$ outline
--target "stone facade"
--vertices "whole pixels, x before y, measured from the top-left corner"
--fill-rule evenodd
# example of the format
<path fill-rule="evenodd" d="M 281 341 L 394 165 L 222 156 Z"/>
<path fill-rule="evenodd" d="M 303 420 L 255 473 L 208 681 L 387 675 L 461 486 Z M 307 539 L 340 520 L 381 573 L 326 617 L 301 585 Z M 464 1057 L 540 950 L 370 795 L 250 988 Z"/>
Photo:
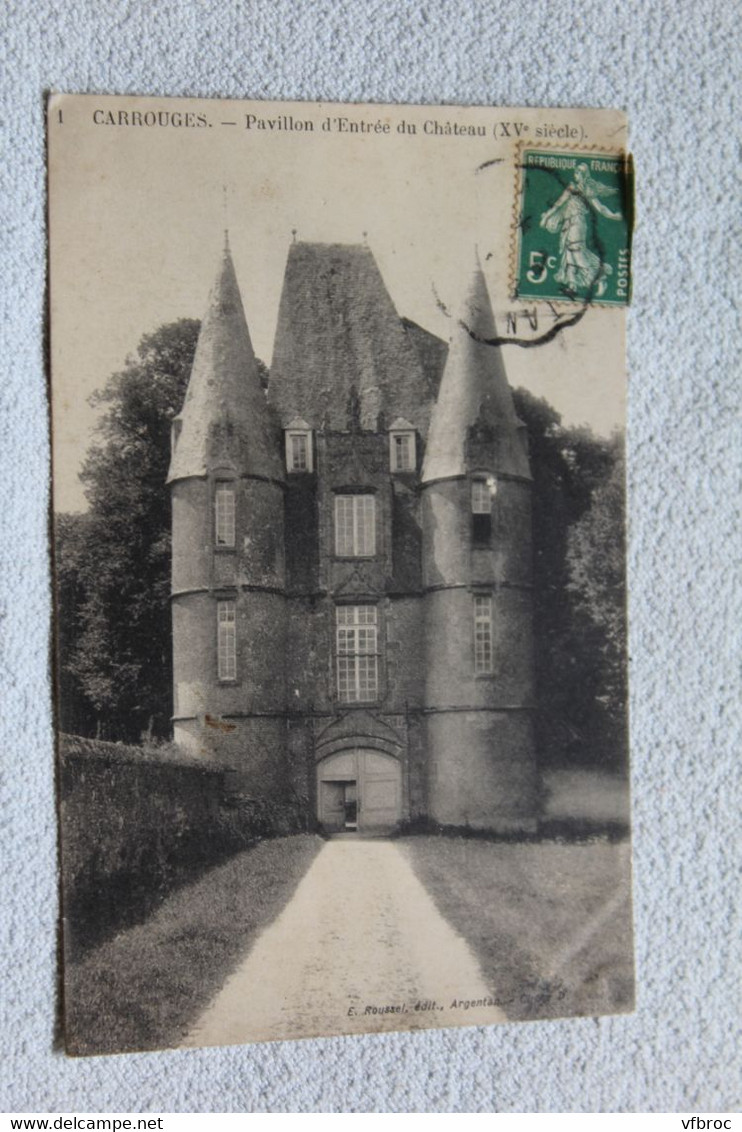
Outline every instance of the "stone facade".
<path fill-rule="evenodd" d="M 486 342 L 496 333 L 484 278 L 478 265 L 449 346 L 398 315 L 368 247 L 293 243 L 288 257 L 267 395 L 262 389 L 228 245 L 224 251 L 202 328 L 183 410 L 174 423 L 170 483 L 173 505 L 174 728 L 176 741 L 237 772 L 246 792 L 280 801 L 301 799 L 309 819 L 330 830 L 384 831 L 410 819 L 504 831 L 534 828 L 537 796 L 532 716 L 531 547 L 531 483 L 524 426 L 517 420 L 499 349 Z"/>

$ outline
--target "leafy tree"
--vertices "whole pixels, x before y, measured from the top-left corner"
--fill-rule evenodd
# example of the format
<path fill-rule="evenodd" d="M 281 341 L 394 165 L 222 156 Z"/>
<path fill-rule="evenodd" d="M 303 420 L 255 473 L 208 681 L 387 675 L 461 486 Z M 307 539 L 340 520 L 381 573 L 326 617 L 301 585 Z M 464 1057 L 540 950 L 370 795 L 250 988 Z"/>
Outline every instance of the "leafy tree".
<path fill-rule="evenodd" d="M 95 712 L 84 694 L 77 677 L 69 665 L 83 629 L 82 615 L 86 597 L 83 575 L 88 553 L 88 529 L 90 522 L 88 514 L 59 514 L 55 518 L 56 644 L 59 659 L 56 667 L 57 685 L 58 722 L 62 731 L 73 734 L 89 735 L 96 727 Z"/>
<path fill-rule="evenodd" d="M 182 407 L 200 328 L 199 321 L 183 319 L 145 335 L 121 371 L 114 373 L 90 401 L 104 409 L 97 431 L 98 438 L 86 456 L 81 475 L 90 507 L 86 514 L 56 516 L 60 722 L 62 729 L 136 742 L 144 733 L 161 738 L 169 734 L 172 709 L 172 645 L 170 604 L 170 497 L 165 485 L 170 456 L 170 422 Z M 258 360 L 261 383 L 267 385 L 268 369 Z"/>
<path fill-rule="evenodd" d="M 61 725 L 84 731 L 93 729 L 105 737 L 137 740 L 143 731 L 158 735 L 168 734 L 172 699 L 171 635 L 169 601 L 170 549 L 170 501 L 165 485 L 168 466 L 170 422 L 182 405 L 200 325 L 196 320 L 180 320 L 145 336 L 122 370 L 112 375 L 92 402 L 105 408 L 98 429 L 98 439 L 87 455 L 81 475 L 90 506 L 88 514 L 56 517 L 59 618 Z"/>
<path fill-rule="evenodd" d="M 626 655 L 627 646 L 625 564 L 625 467 L 622 448 L 617 443 L 614 463 L 604 481 L 594 490 L 590 509 L 569 529 L 567 551 L 569 585 L 577 615 L 585 620 L 596 638 L 597 658 L 595 688 L 596 712 L 593 724 L 592 742 L 600 747 L 605 759 L 615 762 L 621 757 L 625 735 L 627 691 Z"/>
<path fill-rule="evenodd" d="M 625 751 L 625 727 L 623 673 L 624 594 L 623 583 L 623 501 L 613 488 L 612 508 L 606 507 L 604 497 L 608 483 L 621 486 L 623 471 L 621 438 L 598 438 L 588 428 L 563 426 L 559 414 L 545 401 L 519 389 L 515 394 L 516 410 L 527 426 L 533 479 L 534 581 L 534 617 L 539 750 L 545 765 L 585 762 L 620 765 Z M 596 615 L 599 602 L 588 599 L 592 589 L 603 596 L 604 609 L 614 608 L 614 648 L 606 645 L 607 619 Z M 597 546 L 603 538 L 615 549 L 612 571 L 605 571 Z"/>

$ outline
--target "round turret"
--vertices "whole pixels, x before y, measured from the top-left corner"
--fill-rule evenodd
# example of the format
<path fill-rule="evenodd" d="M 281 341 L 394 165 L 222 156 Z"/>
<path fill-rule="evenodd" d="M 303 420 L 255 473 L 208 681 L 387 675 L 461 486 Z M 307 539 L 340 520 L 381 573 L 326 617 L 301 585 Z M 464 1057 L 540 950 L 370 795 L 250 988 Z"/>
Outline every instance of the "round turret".
<path fill-rule="evenodd" d="M 284 677 L 285 589 L 283 522 L 284 488 L 280 449 L 259 376 L 229 248 L 226 242 L 200 333 L 183 409 L 175 422 L 169 481 L 172 499 L 172 592 L 174 680 L 174 734 L 177 741 L 240 772 L 246 787 L 268 796 L 281 793 L 284 743 L 285 683 Z"/>
<path fill-rule="evenodd" d="M 482 270 L 478 265 L 450 349 L 431 423 L 422 474 L 423 582 L 425 597 L 426 673 L 425 697 L 428 773 L 428 805 L 430 817 L 441 824 L 506 831 L 535 828 L 537 788 L 532 718 L 533 694 L 531 536 L 531 479 L 523 427 L 516 415 L 499 348 L 490 344 L 497 334 Z"/>

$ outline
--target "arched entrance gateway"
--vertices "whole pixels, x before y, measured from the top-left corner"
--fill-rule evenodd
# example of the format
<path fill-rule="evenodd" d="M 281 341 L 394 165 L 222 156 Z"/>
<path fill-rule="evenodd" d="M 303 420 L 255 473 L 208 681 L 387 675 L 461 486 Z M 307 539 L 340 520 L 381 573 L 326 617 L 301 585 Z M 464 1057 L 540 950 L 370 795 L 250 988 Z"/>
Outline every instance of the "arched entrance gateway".
<path fill-rule="evenodd" d="M 391 831 L 402 818 L 402 779 L 401 764 L 396 758 L 376 750 L 352 747 L 326 757 L 317 764 L 317 814 L 319 822 L 327 832 L 352 831 L 382 833 Z"/>

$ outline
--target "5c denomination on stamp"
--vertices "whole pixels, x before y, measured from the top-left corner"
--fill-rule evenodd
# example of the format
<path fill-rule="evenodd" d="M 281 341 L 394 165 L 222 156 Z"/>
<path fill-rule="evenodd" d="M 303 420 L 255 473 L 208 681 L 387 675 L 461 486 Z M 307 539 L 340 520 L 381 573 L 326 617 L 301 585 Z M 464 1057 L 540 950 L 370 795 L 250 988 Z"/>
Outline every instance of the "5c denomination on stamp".
<path fill-rule="evenodd" d="M 624 153 L 590 152 L 568 149 L 521 149 L 518 171 L 514 296 L 586 304 L 627 305 L 631 294 L 631 238 L 633 222 L 633 177 L 630 157 Z"/>

